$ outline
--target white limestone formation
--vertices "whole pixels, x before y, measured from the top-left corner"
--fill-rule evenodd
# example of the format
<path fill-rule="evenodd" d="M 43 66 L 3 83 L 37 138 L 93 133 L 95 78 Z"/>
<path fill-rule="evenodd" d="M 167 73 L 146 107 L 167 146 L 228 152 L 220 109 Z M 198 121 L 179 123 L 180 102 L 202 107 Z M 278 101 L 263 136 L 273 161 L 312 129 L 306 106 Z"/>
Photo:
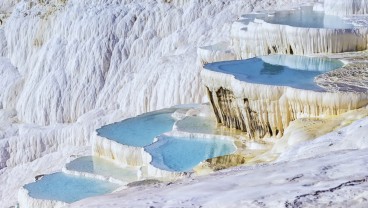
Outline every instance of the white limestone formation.
<path fill-rule="evenodd" d="M 368 2 L 365 0 L 324 0 L 324 4 L 323 5 L 324 11 L 326 14 L 337 15 L 345 16 L 350 15 L 358 15 L 367 14 L 368 12 Z"/>
<path fill-rule="evenodd" d="M 359 27 L 339 16 L 324 15 L 320 4 L 316 3 L 314 8 L 310 6 L 291 9 L 283 11 L 266 11 L 244 15 L 239 20 L 234 22 L 229 32 L 230 44 L 226 44 L 222 43 L 211 46 L 203 47 L 197 50 L 202 63 L 209 63 L 217 61 L 252 58 L 251 57 L 273 54 L 275 53 L 282 54 L 292 54 L 301 55 L 319 53 L 335 53 L 366 50 L 368 45 L 367 38 L 368 31 L 366 21 L 354 21 L 360 23 Z"/>
<path fill-rule="evenodd" d="M 146 152 L 145 152 L 143 147 L 136 147 L 125 145 L 109 139 L 102 137 L 96 135 L 92 141 L 92 151 L 93 155 L 114 161 L 121 165 L 137 166 L 141 166 L 148 165 L 151 159 L 150 155 Z"/>
<path fill-rule="evenodd" d="M 19 165 L 29 164 L 34 160 L 71 147 L 90 145 L 91 134 L 102 125 L 145 112 L 177 104 L 199 102 L 204 96 L 198 75 L 201 67 L 197 62 L 196 46 L 209 44 L 219 39 L 235 17 L 256 7 L 262 8 L 267 3 L 259 2 L 253 4 L 241 2 L 231 2 L 224 4 L 220 1 L 205 2 L 183 1 L 176 1 L 168 3 L 161 1 L 102 0 L 86 1 L 73 0 L 67 1 L 55 0 L 45 1 L 5 0 L 0 2 L 0 73 L 1 77 L 0 88 L 0 123 L 4 125 L 0 130 L 0 169 L 7 168 L 10 175 L 3 176 L 11 178 L 11 174 L 20 174 L 11 171 Z M 4 184 L 1 188 L 8 191 L 7 196 L 1 198 L 0 204 L 7 206 L 15 205 L 17 188 L 11 184 Z M 31 180 L 34 174 L 27 174 Z"/>
<path fill-rule="evenodd" d="M 176 104 L 202 101 L 204 93 L 201 89 L 199 75 L 200 66 L 196 62 L 196 49 L 198 45 L 207 45 L 217 41 L 230 28 L 230 24 L 236 16 L 256 8 L 270 7 L 267 1 L 248 3 L 234 1 L 225 4 L 221 1 L 202 2 L 178 1 L 167 3 L 160 1 L 143 1 L 139 3 L 132 1 L 115 1 L 109 0 L 97 1 L 22 1 L 6 0 L 0 2 L 0 11 L 9 14 L 0 27 L 0 56 L 8 57 L 1 60 L 0 72 L 3 76 L 0 93 L 0 108 L 16 112 L 14 126 L 19 123 L 36 124 L 33 129 L 39 128 L 41 134 L 62 140 L 61 135 L 50 135 L 62 131 L 45 129 L 44 125 L 63 123 L 74 125 L 80 117 L 93 111 L 102 113 L 90 117 L 88 127 L 81 129 L 78 123 L 71 133 L 61 133 L 75 136 L 75 140 L 82 138 L 83 142 L 77 141 L 71 144 L 88 144 L 89 136 L 86 129 L 94 129 L 96 123 L 104 124 L 114 120 L 101 118 L 107 114 L 114 118 L 133 116 L 140 113 Z M 25 159 L 14 159 L 11 161 L 28 161 L 48 153 L 32 150 Z M 14 146 L 28 147 L 33 142 L 14 139 Z M 0 152 L 7 152 L 8 141 L 3 140 Z M 274 5 L 284 4 L 289 1 L 270 1 Z M 10 148 L 14 151 L 25 152 L 21 149 Z M 10 155 L 21 155 L 21 153 L 9 152 Z M 66 128 L 58 124 L 53 128 Z M 64 143 L 54 140 L 52 143 Z M 7 163 L 5 158 L 1 163 Z M 8 162 L 14 165 L 18 162 Z"/>
<path fill-rule="evenodd" d="M 67 169 L 68 168 L 64 168 L 63 167 L 62 172 L 69 175 L 79 176 L 77 177 L 84 177 L 99 180 L 101 180 L 113 183 L 118 184 L 122 186 L 123 186 L 129 183 L 127 181 L 123 181 L 112 177 L 109 177 L 101 175 L 91 173 L 83 172 L 76 171 Z"/>
<path fill-rule="evenodd" d="M 368 96 L 366 92 L 321 92 L 291 88 L 291 87 L 256 84 L 238 80 L 232 75 L 204 69 L 201 73 L 203 81 L 207 88 L 209 98 L 217 118 L 217 121 L 229 127 L 239 129 L 248 133 L 251 138 L 261 138 L 269 136 L 281 136 L 290 122 L 296 119 L 306 117 L 317 117 L 329 115 L 337 115 L 348 111 L 366 106 L 368 103 Z"/>
<path fill-rule="evenodd" d="M 237 56 L 243 59 L 263 55 L 267 55 L 272 53 L 291 54 L 296 54 L 300 55 L 318 53 L 335 53 L 351 51 L 358 51 L 367 49 L 367 28 L 356 28 L 342 29 L 326 28 L 300 27 L 273 23 L 269 23 L 261 19 L 255 19 L 254 21 L 248 20 L 242 20 L 239 22 L 234 23 L 231 32 L 232 44 Z"/>
<path fill-rule="evenodd" d="M 16 109 L 21 121 L 43 125 L 54 123 L 75 122 L 80 116 L 93 109 L 120 109 L 129 116 L 182 103 L 201 101 L 203 95 L 200 90 L 199 69 L 196 65 L 196 47 L 198 40 L 202 37 L 202 42 L 209 41 L 208 37 L 219 36 L 215 30 L 210 34 L 209 28 L 198 30 L 195 20 L 199 19 L 212 27 L 218 24 L 224 24 L 223 20 L 219 23 L 212 21 L 214 11 L 208 12 L 209 8 L 221 11 L 226 5 L 203 3 L 188 8 L 159 1 L 144 1 L 142 5 L 129 1 L 119 4 L 109 1 L 71 1 L 60 4 L 56 1 L 40 3 L 35 1 L 18 3 L 2 28 L 5 38 L 6 47 L 0 48 L 0 54 L 5 54 L 18 69 L 19 73 L 23 78 L 23 83 L 16 98 L 18 102 L 6 107 Z M 200 8 L 200 14 L 191 10 L 195 8 Z M 181 32 L 179 28 L 187 28 Z"/>
<path fill-rule="evenodd" d="M 213 45 L 200 47 L 197 49 L 197 53 L 200 58 L 201 64 L 205 64 L 210 63 L 217 61 L 221 61 L 232 60 L 236 59 L 236 56 L 234 52 L 231 48 L 229 43 L 223 42 L 218 43 Z"/>
<path fill-rule="evenodd" d="M 347 66 L 343 68 L 326 73 L 319 76 L 315 79 L 316 83 L 332 92 L 345 91 L 351 92 L 355 92 L 368 93 L 368 80 L 367 63 L 354 63 Z"/>
<path fill-rule="evenodd" d="M 89 145 L 92 132 L 101 125 L 144 112 L 181 103 L 197 102 L 202 100 L 203 94 L 199 77 L 200 66 L 196 52 L 198 46 L 221 42 L 230 29 L 230 23 L 239 15 L 259 9 L 275 9 L 280 5 L 307 1 L 301 0 L 267 0 L 246 2 L 242 1 L 170 1 L 94 0 L 90 1 L 84 0 L 49 0 L 43 1 L 29 0 L 0 0 L 0 56 L 5 58 L 0 58 L 0 123 L 2 127 L 0 131 L 0 174 L 0 205 L 7 207 L 17 204 L 15 194 L 20 186 L 33 179 L 35 174 L 59 169 L 64 157 L 70 155 L 74 147 Z M 211 62 L 219 57 L 229 59 L 235 56 L 232 50 L 223 50 L 218 48 L 213 56 L 210 51 L 202 63 Z M 71 149 L 68 154 L 62 152 Z M 57 155 L 52 161 L 48 159 Z M 202 53 L 200 48 L 197 53 Z"/>

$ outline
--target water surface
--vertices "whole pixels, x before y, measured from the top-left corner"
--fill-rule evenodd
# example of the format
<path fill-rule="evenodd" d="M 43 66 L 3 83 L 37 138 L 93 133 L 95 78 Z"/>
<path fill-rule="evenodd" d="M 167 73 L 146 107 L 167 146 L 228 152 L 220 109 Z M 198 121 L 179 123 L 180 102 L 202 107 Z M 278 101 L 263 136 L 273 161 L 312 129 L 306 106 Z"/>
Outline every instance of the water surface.
<path fill-rule="evenodd" d="M 333 59 L 287 55 L 270 55 L 268 56 L 264 56 L 241 60 L 218 62 L 212 63 L 205 65 L 205 68 L 214 71 L 234 75 L 236 79 L 251 83 L 291 87 L 299 89 L 319 91 L 323 91 L 325 90 L 314 83 L 314 78 L 319 75 L 334 69 L 340 68 L 344 65 L 341 61 Z"/>
<path fill-rule="evenodd" d="M 317 11 L 313 11 L 313 7 L 302 7 L 296 10 L 284 11 L 278 11 L 272 14 L 249 14 L 242 16 L 252 20 L 256 18 L 264 20 L 266 22 L 274 24 L 287 25 L 295 27 L 308 28 L 317 28 L 340 29 L 350 29 L 354 28 L 354 25 L 345 21 L 345 20 L 340 17 L 331 15 L 327 15 L 323 12 Z M 244 20 L 248 22 L 250 20 Z"/>
<path fill-rule="evenodd" d="M 123 168 L 107 160 L 97 157 L 85 156 L 87 157 L 81 157 L 74 160 L 67 164 L 66 165 L 66 169 L 79 172 L 83 172 L 88 173 L 105 176 L 106 177 L 110 177 L 121 180 L 122 181 L 129 182 L 134 181 L 138 179 L 137 173 L 137 169 L 135 168 L 125 167 Z"/>
<path fill-rule="evenodd" d="M 174 108 L 169 108 L 171 109 L 166 109 L 143 114 L 139 116 L 127 119 L 119 122 L 104 126 L 97 130 L 99 136 L 101 136 L 125 145 L 137 147 L 143 147 L 148 145 L 152 143 L 155 137 L 161 134 L 172 130 L 173 125 L 176 121 L 171 115 L 178 109 Z"/>
<path fill-rule="evenodd" d="M 33 198 L 49 200 L 53 200 L 62 201 L 68 203 L 72 203 L 79 200 L 89 197 L 100 195 L 112 192 L 119 187 L 119 185 L 105 181 L 92 179 L 64 174 L 65 173 L 53 173 L 55 174 L 46 175 L 38 181 L 26 185 L 23 187 L 29 191 L 29 195 Z"/>
<path fill-rule="evenodd" d="M 161 137 L 159 141 L 149 146 L 145 147 L 145 151 L 151 154 L 152 158 L 151 164 L 156 167 L 164 170 L 176 172 L 181 172 L 190 171 L 197 165 L 201 162 L 207 159 L 225 155 L 233 153 L 236 149 L 233 142 L 228 140 L 216 139 L 200 139 L 180 137 Z"/>

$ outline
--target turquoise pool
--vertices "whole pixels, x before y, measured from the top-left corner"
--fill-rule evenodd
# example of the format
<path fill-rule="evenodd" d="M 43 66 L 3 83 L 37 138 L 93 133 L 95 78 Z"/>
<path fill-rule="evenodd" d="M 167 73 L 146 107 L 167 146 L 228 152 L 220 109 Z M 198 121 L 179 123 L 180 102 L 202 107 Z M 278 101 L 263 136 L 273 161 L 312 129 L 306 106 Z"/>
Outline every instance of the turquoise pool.
<path fill-rule="evenodd" d="M 236 149 L 236 148 L 232 141 L 227 140 L 215 139 L 203 139 L 179 137 L 161 137 L 159 141 L 149 146 L 145 147 L 145 151 L 151 154 L 152 158 L 152 165 L 163 170 L 171 171 L 176 172 L 181 172 L 190 171 L 197 165 L 201 162 L 207 159 L 225 155 L 233 153 Z"/>
<path fill-rule="evenodd" d="M 137 147 L 143 147 L 148 145 L 152 143 L 155 137 L 161 134 L 172 130 L 173 125 L 176 121 L 171 115 L 178 109 L 174 108 L 171 108 L 144 114 L 136 117 L 127 119 L 116 123 L 104 126 L 97 130 L 98 135 L 115 141 L 122 144 Z"/>
<path fill-rule="evenodd" d="M 33 198 L 39 199 L 52 200 L 62 201 L 68 203 L 72 203 L 79 200 L 89 197 L 100 195 L 112 192 L 119 187 L 119 185 L 101 180 L 97 180 L 81 177 L 64 174 L 65 173 L 53 173 L 55 174 L 46 175 L 39 180 L 35 182 L 25 185 L 24 188 L 29 191 L 29 195 Z"/>
<path fill-rule="evenodd" d="M 313 11 L 313 7 L 302 7 L 296 10 L 284 11 L 278 11 L 272 14 L 249 14 L 242 16 L 251 20 L 255 18 L 264 20 L 266 22 L 274 24 L 287 25 L 295 27 L 308 28 L 316 28 L 339 29 L 350 29 L 354 28 L 354 25 L 345 21 L 345 20 L 340 17 L 331 15 L 327 15 L 320 11 Z"/>
<path fill-rule="evenodd" d="M 328 71 L 340 68 L 344 65 L 341 61 L 333 59 L 287 55 L 270 55 L 241 60 L 217 62 L 208 64 L 204 66 L 206 69 L 218 72 L 234 75 L 236 79 L 251 83 L 282 86 L 287 86 L 299 89 L 319 91 L 323 91 L 325 90 L 315 84 L 314 79 L 317 76 Z"/>

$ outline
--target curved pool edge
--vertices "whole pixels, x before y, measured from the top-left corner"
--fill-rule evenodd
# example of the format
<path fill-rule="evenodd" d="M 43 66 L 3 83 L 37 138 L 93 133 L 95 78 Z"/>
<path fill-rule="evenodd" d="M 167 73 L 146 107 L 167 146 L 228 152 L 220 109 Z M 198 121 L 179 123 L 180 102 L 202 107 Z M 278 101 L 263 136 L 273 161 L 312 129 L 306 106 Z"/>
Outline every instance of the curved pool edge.
<path fill-rule="evenodd" d="M 66 169 L 68 168 L 64 167 L 61 172 L 62 172 L 66 174 L 75 176 L 88 178 L 92 179 L 105 181 L 108 182 L 117 184 L 121 186 L 124 186 L 128 184 L 128 182 L 124 181 L 111 177 L 107 177 L 102 175 L 91 173 L 86 172 L 82 172 Z"/>
<path fill-rule="evenodd" d="M 24 208 L 22 207 L 29 208 L 51 208 L 49 207 L 59 208 L 67 206 L 69 203 L 64 202 L 55 200 L 51 200 L 41 199 L 34 198 L 29 195 L 29 191 L 23 186 L 19 189 L 18 194 L 18 199 L 19 207 Z"/>
<path fill-rule="evenodd" d="M 172 171 L 168 170 L 171 168 L 167 167 L 156 167 L 155 163 L 154 165 L 153 163 L 153 159 L 152 155 L 148 152 L 148 148 L 150 149 L 154 149 L 162 145 L 160 143 L 165 137 L 182 138 L 182 137 L 189 138 L 192 140 L 224 140 L 230 142 L 231 142 L 234 151 L 228 154 L 234 154 L 241 148 L 236 145 L 236 140 L 234 137 L 230 136 L 217 135 L 213 134 L 197 133 L 186 132 L 174 130 L 173 131 L 167 132 L 158 136 L 155 138 L 155 142 L 150 145 L 145 146 L 144 150 L 150 157 L 150 161 L 148 167 L 148 171 L 151 171 L 152 173 L 160 175 L 161 173 L 163 176 L 174 177 L 180 177 L 193 173 L 194 171 L 193 169 L 201 163 L 202 161 L 191 169 L 190 171 Z M 164 164 L 160 164 L 160 165 L 165 166 Z"/>
<path fill-rule="evenodd" d="M 298 118 L 309 117 L 318 117 L 330 115 L 337 115 L 345 112 L 363 107 L 368 104 L 368 94 L 360 92 L 319 92 L 307 90 L 296 89 L 291 87 L 256 84 L 238 80 L 233 75 L 218 72 L 203 68 L 201 75 L 202 80 L 207 90 L 207 94 L 216 115 L 217 121 L 228 127 L 235 128 L 247 133 L 250 138 L 278 137 L 282 136 L 284 129 L 288 126 L 290 122 Z M 256 112 L 251 118 L 250 112 Z M 229 108 L 235 109 L 231 111 L 225 110 Z M 266 114 L 258 112 L 267 112 Z M 225 97 L 229 98 L 226 101 Z"/>

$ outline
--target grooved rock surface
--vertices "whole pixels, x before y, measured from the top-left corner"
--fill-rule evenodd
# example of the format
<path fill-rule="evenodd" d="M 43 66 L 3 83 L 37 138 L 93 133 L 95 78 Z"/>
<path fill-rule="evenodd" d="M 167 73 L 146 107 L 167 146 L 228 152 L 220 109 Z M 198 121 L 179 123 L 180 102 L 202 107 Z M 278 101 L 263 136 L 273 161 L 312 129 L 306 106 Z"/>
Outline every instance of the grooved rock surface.
<path fill-rule="evenodd" d="M 368 93 L 368 63 L 353 63 L 355 64 L 350 64 L 345 67 L 324 74 L 317 77 L 315 80 L 318 85 L 332 92 L 346 91 L 347 92 L 357 92 Z"/>
<path fill-rule="evenodd" d="M 204 69 L 201 73 L 202 80 L 207 89 L 207 93 L 217 118 L 218 122 L 232 128 L 236 128 L 248 133 L 251 138 L 262 138 L 272 136 L 282 136 L 284 131 L 291 121 L 299 118 L 337 115 L 345 112 L 363 107 L 368 104 L 368 95 L 366 90 L 351 91 L 350 88 L 354 89 L 353 84 L 338 91 L 326 87 L 326 91 L 317 91 L 298 89 L 290 87 L 261 84 L 252 83 L 248 81 L 241 81 L 233 75 Z M 356 83 L 366 82 L 365 77 L 360 76 L 361 81 Z M 332 74 L 337 73 L 332 70 Z M 321 75 L 324 77 L 329 75 Z"/>

